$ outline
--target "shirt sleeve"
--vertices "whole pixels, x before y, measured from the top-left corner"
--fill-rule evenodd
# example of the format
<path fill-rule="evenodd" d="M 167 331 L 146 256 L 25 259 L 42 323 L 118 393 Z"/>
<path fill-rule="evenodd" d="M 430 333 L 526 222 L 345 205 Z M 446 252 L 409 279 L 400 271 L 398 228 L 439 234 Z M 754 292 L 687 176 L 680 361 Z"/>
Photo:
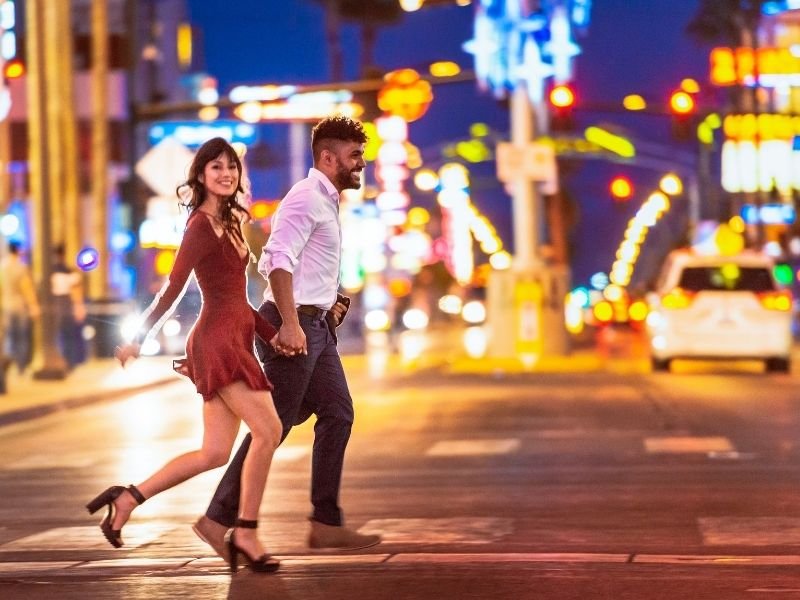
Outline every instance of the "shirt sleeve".
<path fill-rule="evenodd" d="M 140 343 L 149 336 L 155 333 L 171 314 L 185 291 L 190 276 L 196 265 L 211 251 L 214 246 L 209 238 L 210 224 L 205 217 L 195 217 L 190 219 L 175 258 L 175 262 L 167 280 L 144 314 L 144 321 L 134 341 Z"/>
<path fill-rule="evenodd" d="M 262 257 L 259 262 L 259 272 L 267 278 L 276 267 L 293 274 L 295 267 L 299 261 L 299 256 L 307 243 L 318 222 L 318 213 L 319 195 L 310 190 L 303 191 L 290 195 L 283 199 L 273 219 L 270 237 L 263 249 Z"/>
<path fill-rule="evenodd" d="M 255 324 L 256 333 L 267 345 L 277 333 L 276 329 L 253 308 L 251 306 L 251 311 L 253 315 Z"/>

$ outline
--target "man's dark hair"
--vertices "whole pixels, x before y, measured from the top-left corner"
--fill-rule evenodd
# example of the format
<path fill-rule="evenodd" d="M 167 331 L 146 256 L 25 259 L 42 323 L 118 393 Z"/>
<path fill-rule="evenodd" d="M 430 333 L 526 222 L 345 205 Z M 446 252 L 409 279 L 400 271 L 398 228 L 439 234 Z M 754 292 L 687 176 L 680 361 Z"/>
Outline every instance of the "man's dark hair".
<path fill-rule="evenodd" d="M 19 242 L 15 241 L 10 241 L 8 244 L 8 251 L 12 254 L 18 254 L 22 245 Z"/>
<path fill-rule="evenodd" d="M 314 161 L 319 160 L 322 150 L 327 149 L 332 150 L 332 145 L 336 142 L 348 142 L 366 143 L 368 138 L 361 122 L 342 115 L 338 115 L 323 119 L 315 125 L 312 131 L 312 152 Z"/>

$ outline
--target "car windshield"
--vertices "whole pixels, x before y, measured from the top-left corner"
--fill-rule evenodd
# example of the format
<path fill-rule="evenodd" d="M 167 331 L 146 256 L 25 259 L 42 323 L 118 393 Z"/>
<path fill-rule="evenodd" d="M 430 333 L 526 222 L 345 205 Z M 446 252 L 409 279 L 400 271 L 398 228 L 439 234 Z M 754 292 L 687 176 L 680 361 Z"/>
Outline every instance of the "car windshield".
<path fill-rule="evenodd" d="M 695 292 L 706 291 L 741 291 L 762 292 L 776 289 L 768 268 L 758 267 L 744 267 L 734 264 L 727 264 L 718 266 L 688 267 L 683 269 L 678 285 L 682 289 Z"/>

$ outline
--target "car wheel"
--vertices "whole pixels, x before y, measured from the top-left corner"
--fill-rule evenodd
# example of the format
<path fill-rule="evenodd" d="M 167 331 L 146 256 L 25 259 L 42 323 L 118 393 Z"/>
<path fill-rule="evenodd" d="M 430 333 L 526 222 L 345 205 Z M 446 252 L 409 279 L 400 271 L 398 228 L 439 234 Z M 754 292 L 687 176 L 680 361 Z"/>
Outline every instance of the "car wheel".
<path fill-rule="evenodd" d="M 766 360 L 766 368 L 767 372 L 773 372 L 788 373 L 790 370 L 790 360 L 783 358 L 771 358 Z"/>
<path fill-rule="evenodd" d="M 652 371 L 657 372 L 664 372 L 670 370 L 671 359 L 659 359 L 652 357 L 651 362 Z"/>

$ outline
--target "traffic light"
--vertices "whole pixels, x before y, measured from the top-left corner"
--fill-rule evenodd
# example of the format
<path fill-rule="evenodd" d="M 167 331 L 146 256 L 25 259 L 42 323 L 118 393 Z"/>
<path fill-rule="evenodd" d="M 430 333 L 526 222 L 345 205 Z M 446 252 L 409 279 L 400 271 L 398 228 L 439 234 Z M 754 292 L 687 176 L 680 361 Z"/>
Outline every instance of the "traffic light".
<path fill-rule="evenodd" d="M 669 100 L 669 108 L 672 119 L 672 133 L 675 138 L 681 140 L 688 140 L 692 138 L 692 132 L 696 110 L 696 103 L 694 97 L 689 93 L 683 90 L 677 90 L 672 93 Z"/>
<path fill-rule="evenodd" d="M 628 177 L 620 175 L 612 179 L 609 185 L 609 190 L 613 199 L 618 202 L 624 202 L 628 200 L 632 197 L 634 189 L 632 182 Z"/>
<path fill-rule="evenodd" d="M 570 131 L 574 129 L 575 125 L 573 115 L 573 110 L 575 102 L 575 94 L 571 87 L 563 83 L 552 88 L 549 94 L 550 114 L 550 127 L 551 131 Z"/>
<path fill-rule="evenodd" d="M 15 79 L 20 77 L 25 74 L 25 65 L 19 58 L 15 58 L 5 63 L 4 68 L 4 76 L 8 79 Z"/>

